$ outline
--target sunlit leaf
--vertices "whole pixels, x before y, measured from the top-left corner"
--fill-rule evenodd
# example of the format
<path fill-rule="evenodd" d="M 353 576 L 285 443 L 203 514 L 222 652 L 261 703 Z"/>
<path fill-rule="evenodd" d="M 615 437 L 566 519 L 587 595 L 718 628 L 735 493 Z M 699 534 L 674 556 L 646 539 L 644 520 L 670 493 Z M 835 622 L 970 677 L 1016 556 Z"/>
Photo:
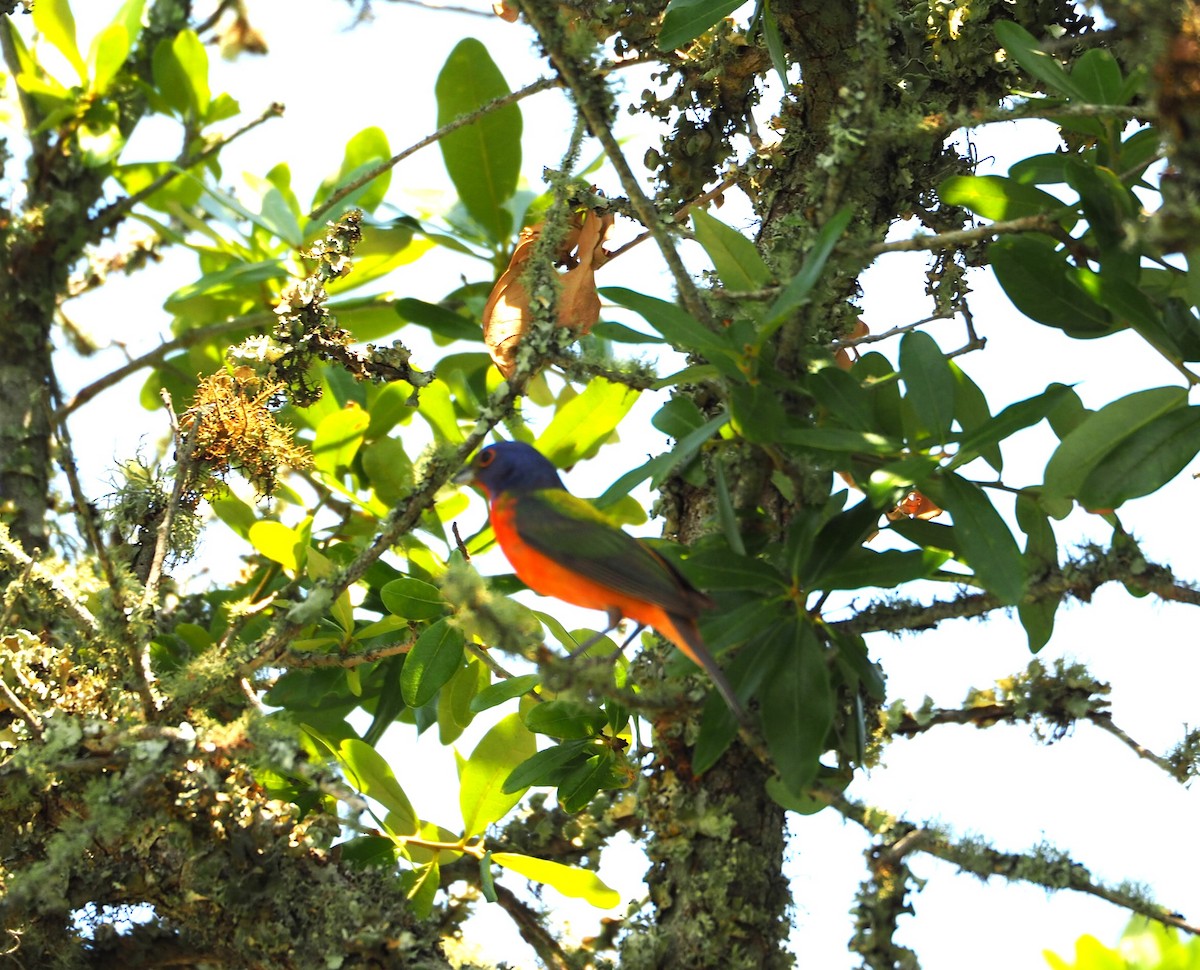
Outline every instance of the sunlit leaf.
<path fill-rule="evenodd" d="M 519 715 L 515 713 L 504 718 L 485 734 L 462 768 L 460 780 L 460 804 L 464 825 L 463 835 L 468 838 L 481 833 L 491 824 L 500 820 L 520 799 L 522 791 L 506 792 L 503 784 L 514 768 L 533 754 L 536 749 L 536 738 L 523 724 Z"/>
<path fill-rule="evenodd" d="M 501 852 L 492 854 L 492 860 L 502 867 L 535 881 L 543 883 L 572 898 L 581 898 L 599 908 L 608 909 L 620 904 L 620 894 L 603 883 L 593 871 L 566 866 L 560 863 L 516 853 Z"/>
<path fill-rule="evenodd" d="M 601 445 L 612 433 L 639 397 L 639 392 L 626 386 L 597 377 L 590 380 L 584 391 L 559 408 L 550 423 L 537 439 L 534 445 L 557 467 L 570 467 L 582 459 L 592 457 Z"/>

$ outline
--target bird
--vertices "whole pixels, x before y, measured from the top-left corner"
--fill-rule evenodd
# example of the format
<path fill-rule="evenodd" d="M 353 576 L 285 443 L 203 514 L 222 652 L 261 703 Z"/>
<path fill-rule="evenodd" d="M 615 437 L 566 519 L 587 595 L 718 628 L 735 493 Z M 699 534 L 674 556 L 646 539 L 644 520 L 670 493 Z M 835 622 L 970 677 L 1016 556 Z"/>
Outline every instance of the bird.
<path fill-rule="evenodd" d="M 586 501 L 568 492 L 553 464 L 533 446 L 520 441 L 501 441 L 482 448 L 453 481 L 475 486 L 486 495 L 494 536 L 519 579 L 534 591 L 580 607 L 605 611 L 609 625 L 595 640 L 611 632 L 624 617 L 638 624 L 626 644 L 647 625 L 673 644 L 707 674 L 741 725 L 748 725 L 748 717 L 728 679 L 711 654 L 698 628 L 697 616 L 716 604 L 687 580 L 678 569 L 646 543 L 625 532 Z"/>

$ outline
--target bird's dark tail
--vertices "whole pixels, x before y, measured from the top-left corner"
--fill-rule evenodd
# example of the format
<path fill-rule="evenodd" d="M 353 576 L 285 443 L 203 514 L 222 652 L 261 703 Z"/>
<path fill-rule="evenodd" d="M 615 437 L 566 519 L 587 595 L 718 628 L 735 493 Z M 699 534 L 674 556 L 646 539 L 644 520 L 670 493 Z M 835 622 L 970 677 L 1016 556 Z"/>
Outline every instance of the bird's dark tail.
<path fill-rule="evenodd" d="M 660 632 L 674 643 L 681 652 L 706 672 L 742 727 L 751 727 L 749 717 L 732 686 L 706 645 L 694 618 L 663 611 L 669 624 L 656 625 Z"/>

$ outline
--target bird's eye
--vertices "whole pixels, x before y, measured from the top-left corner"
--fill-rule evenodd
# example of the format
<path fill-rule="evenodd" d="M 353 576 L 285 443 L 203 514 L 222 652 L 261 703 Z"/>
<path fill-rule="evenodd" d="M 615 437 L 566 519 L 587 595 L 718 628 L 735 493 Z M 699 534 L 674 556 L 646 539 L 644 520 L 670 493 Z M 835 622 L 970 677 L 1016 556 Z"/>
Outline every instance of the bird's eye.
<path fill-rule="evenodd" d="M 475 461 L 476 466 L 480 468 L 486 468 L 495 461 L 496 454 L 494 450 L 488 449 L 481 452 L 477 457 Z"/>

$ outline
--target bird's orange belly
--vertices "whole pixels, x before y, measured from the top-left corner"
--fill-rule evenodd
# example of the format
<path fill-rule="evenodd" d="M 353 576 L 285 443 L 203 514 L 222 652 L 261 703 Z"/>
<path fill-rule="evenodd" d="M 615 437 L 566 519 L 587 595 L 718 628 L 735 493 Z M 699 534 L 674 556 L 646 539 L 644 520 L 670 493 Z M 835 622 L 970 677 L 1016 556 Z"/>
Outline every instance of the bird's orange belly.
<path fill-rule="evenodd" d="M 663 611 L 659 606 L 638 600 L 604 585 L 590 580 L 531 548 L 517 538 L 511 523 L 505 515 L 493 515 L 492 522 L 497 541 L 519 579 L 534 591 L 542 595 L 554 597 L 583 608 L 618 612 L 622 616 L 656 628 L 663 620 Z"/>

